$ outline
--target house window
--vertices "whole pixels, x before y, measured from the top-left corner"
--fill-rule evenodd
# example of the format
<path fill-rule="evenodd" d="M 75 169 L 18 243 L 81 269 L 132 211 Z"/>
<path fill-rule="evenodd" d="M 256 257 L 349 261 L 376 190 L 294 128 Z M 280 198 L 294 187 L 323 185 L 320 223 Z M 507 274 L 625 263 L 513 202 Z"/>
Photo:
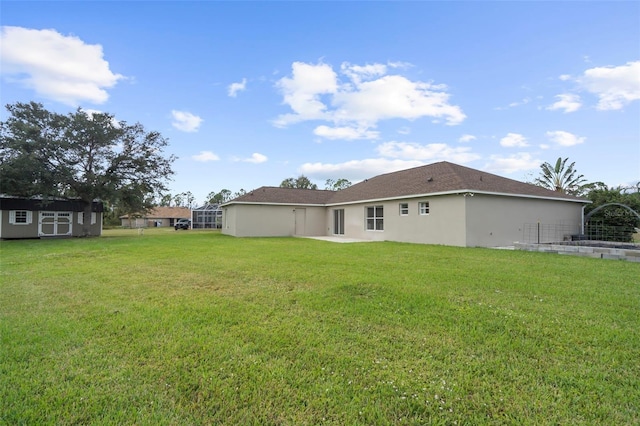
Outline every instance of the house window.
<path fill-rule="evenodd" d="M 366 207 L 366 230 L 374 230 L 381 231 L 384 229 L 383 222 L 383 206 L 373 206 L 369 207 Z"/>
<path fill-rule="evenodd" d="M 31 224 L 32 220 L 32 212 L 23 210 L 13 210 L 9 212 L 9 223 L 15 225 L 26 225 Z"/>
<path fill-rule="evenodd" d="M 344 209 L 338 209 L 334 210 L 334 234 L 339 235 L 344 235 Z"/>
<path fill-rule="evenodd" d="M 401 216 L 407 216 L 409 213 L 409 207 L 408 203 L 400 203 L 399 206 L 399 212 Z"/>
<path fill-rule="evenodd" d="M 429 213 L 429 202 L 420 202 L 419 205 L 419 211 L 420 215 L 428 215 Z"/>

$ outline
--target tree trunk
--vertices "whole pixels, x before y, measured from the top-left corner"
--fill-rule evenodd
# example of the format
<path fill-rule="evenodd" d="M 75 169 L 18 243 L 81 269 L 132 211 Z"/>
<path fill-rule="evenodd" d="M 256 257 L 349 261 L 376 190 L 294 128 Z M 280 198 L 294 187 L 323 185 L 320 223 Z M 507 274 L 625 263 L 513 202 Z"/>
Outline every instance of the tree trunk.
<path fill-rule="evenodd" d="M 88 202 L 84 202 L 82 231 L 81 236 L 83 237 L 87 237 L 92 235 L 91 230 L 91 224 L 92 202 Z"/>

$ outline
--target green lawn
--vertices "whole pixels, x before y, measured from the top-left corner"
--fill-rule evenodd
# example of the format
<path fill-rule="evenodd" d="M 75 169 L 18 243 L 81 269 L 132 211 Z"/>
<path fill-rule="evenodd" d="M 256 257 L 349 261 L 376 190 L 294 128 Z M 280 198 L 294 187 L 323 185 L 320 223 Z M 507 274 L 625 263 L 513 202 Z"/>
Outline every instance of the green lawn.
<path fill-rule="evenodd" d="M 0 245 L 0 424 L 223 424 L 344 425 L 427 424 L 567 424 L 640 424 L 640 264 L 636 263 L 516 251 L 470 249 L 384 242 L 345 244 L 294 238 L 236 239 L 211 231 L 177 231 L 151 228 L 142 236 L 131 230 L 107 231 L 102 238 L 86 239 L 3 241 Z"/>

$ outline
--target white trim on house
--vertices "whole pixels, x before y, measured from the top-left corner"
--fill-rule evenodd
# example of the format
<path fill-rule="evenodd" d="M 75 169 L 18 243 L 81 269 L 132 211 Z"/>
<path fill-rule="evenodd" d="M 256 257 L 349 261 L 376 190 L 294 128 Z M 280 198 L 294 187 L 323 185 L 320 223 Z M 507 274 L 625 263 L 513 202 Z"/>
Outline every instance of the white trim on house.
<path fill-rule="evenodd" d="M 285 202 L 281 203 L 275 202 L 258 202 L 232 201 L 234 202 L 229 202 L 219 205 L 222 207 L 226 207 L 232 204 L 239 205 L 262 205 L 285 206 L 291 206 L 312 207 L 327 207 L 331 205 L 327 204 L 321 204 L 301 203 Z M 347 204 L 354 204 L 352 203 L 344 203 Z"/>
<path fill-rule="evenodd" d="M 351 205 L 358 203 L 374 203 L 386 201 L 403 200 L 438 196 L 445 195 L 468 195 L 477 194 L 509 197 L 548 200 L 571 202 L 585 204 L 591 204 L 592 201 L 581 199 L 576 200 L 557 197 L 546 197 L 521 194 L 516 194 L 471 190 L 456 190 L 454 191 L 447 191 L 419 194 L 415 194 L 399 196 L 360 200 L 336 203 L 328 203 L 320 206 L 332 207 L 336 206 Z M 262 204 L 266 205 L 270 203 L 250 203 L 253 204 Z M 238 202 L 234 204 L 247 204 L 249 203 Z"/>

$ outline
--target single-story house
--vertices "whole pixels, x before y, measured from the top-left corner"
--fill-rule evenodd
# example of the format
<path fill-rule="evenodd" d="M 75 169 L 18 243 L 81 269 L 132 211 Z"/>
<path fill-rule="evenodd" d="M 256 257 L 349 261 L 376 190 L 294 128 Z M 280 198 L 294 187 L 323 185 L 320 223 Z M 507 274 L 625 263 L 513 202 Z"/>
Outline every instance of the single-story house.
<path fill-rule="evenodd" d="M 551 235 L 547 232 L 543 238 L 561 240 L 580 233 L 584 208 L 588 200 L 448 162 L 439 162 L 428 165 L 376 176 L 339 191 L 262 187 L 223 204 L 223 233 L 238 237 L 261 236 L 331 236 L 374 241 L 393 241 L 473 247 L 496 247 L 512 245 L 538 224 L 538 239 L 540 223 L 561 231 Z"/>
<path fill-rule="evenodd" d="M 122 226 L 132 228 L 155 227 L 173 227 L 176 221 L 182 218 L 191 219 L 191 209 L 184 207 L 171 207 L 164 206 L 160 207 L 155 207 L 148 212 L 139 216 L 130 217 L 130 215 L 126 215 L 120 216 Z"/>
<path fill-rule="evenodd" d="M 9 239 L 55 237 L 77 237 L 85 235 L 83 227 L 87 229 L 90 236 L 101 236 L 103 217 L 103 203 L 98 201 L 92 203 L 90 223 L 88 227 L 84 227 L 84 205 L 80 200 L 70 199 L 49 199 L 38 197 L 28 198 L 0 195 L 0 239 Z"/>

